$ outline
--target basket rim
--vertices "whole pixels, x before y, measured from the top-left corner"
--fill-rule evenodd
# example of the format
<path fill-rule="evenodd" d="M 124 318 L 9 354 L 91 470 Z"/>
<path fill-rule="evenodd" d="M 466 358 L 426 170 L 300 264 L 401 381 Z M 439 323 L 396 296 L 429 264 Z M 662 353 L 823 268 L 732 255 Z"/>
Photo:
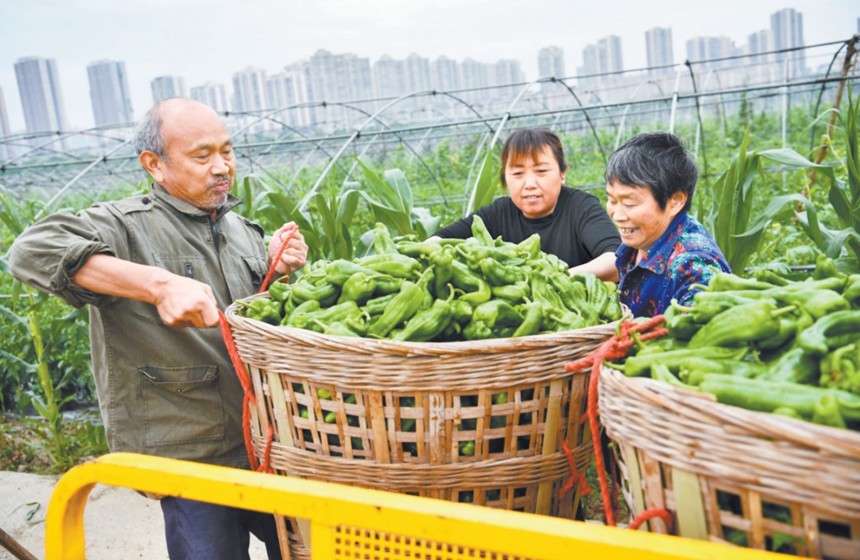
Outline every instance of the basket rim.
<path fill-rule="evenodd" d="M 599 384 L 604 384 L 603 375 L 610 376 L 611 380 L 625 389 L 652 401 L 657 405 L 662 405 L 661 400 L 668 398 L 674 403 L 707 414 L 719 422 L 730 424 L 743 432 L 787 442 L 806 447 L 825 453 L 860 460 L 860 432 L 813 423 L 807 420 L 747 409 L 716 401 L 711 395 L 677 387 L 650 378 L 638 377 L 633 378 L 626 376 L 623 372 L 602 363 Z"/>
<path fill-rule="evenodd" d="M 262 332 L 267 336 L 311 344 L 322 343 L 326 346 L 338 345 L 344 350 L 357 350 L 365 353 L 369 347 L 376 352 L 400 355 L 473 354 L 477 351 L 492 353 L 521 349 L 542 348 L 568 342 L 573 339 L 591 336 L 604 336 L 615 333 L 619 323 L 629 318 L 629 314 L 614 322 L 577 329 L 532 335 L 514 338 L 498 338 L 467 341 L 431 342 L 398 341 L 360 337 L 349 337 L 325 334 L 290 326 L 273 325 L 238 315 L 239 304 L 261 297 L 269 297 L 267 291 L 233 301 L 224 312 L 228 322 L 232 328 Z"/>

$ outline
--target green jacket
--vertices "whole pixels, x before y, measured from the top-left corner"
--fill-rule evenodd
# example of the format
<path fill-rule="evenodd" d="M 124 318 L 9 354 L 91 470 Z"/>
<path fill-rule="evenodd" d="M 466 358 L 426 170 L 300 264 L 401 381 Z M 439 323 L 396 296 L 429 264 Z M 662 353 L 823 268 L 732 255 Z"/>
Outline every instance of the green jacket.
<path fill-rule="evenodd" d="M 95 205 L 76 214 L 55 214 L 33 225 L 16 239 L 9 252 L 9 267 L 16 278 L 40 290 L 57 295 L 76 307 L 90 304 L 90 330 L 93 368 L 98 399 L 111 450 L 130 451 L 236 467 L 248 467 L 241 423 L 243 394 L 218 327 L 177 329 L 164 325 L 152 304 L 97 294 L 71 284 L 70 280 L 91 255 L 102 253 L 146 265 L 156 266 L 209 284 L 222 311 L 235 300 L 258 292 L 267 271 L 268 258 L 260 227 L 229 210 L 241 202 L 232 196 L 213 221 L 208 213 L 172 196 L 156 184 L 150 194 Z"/>

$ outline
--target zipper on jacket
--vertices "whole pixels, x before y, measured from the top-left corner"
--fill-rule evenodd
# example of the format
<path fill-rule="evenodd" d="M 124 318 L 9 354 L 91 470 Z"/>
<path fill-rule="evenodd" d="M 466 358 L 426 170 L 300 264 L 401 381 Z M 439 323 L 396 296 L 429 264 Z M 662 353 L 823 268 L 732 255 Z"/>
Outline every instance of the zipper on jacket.
<path fill-rule="evenodd" d="M 214 247 L 217 255 L 220 251 L 218 233 L 215 220 L 209 217 L 210 230 L 213 242 Z"/>

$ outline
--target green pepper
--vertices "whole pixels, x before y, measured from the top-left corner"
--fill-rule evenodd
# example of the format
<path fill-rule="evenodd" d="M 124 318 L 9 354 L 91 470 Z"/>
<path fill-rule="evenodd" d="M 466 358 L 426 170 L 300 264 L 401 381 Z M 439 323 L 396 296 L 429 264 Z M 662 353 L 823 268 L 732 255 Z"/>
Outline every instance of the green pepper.
<path fill-rule="evenodd" d="M 456 260 L 452 261 L 453 270 L 452 283 L 465 292 L 459 299 L 467 301 L 471 304 L 476 305 L 490 300 L 492 296 L 491 288 L 485 280 L 471 271 L 466 265 Z"/>
<path fill-rule="evenodd" d="M 529 283 L 522 281 L 511 285 L 503 286 L 495 286 L 491 288 L 492 297 L 503 299 L 513 304 L 519 303 L 525 300 L 530 294 Z"/>
<path fill-rule="evenodd" d="M 324 268 L 325 272 L 325 279 L 327 282 L 341 286 L 351 277 L 355 274 L 361 272 L 368 276 L 373 275 L 375 271 L 345 259 L 337 259 L 326 264 Z"/>
<path fill-rule="evenodd" d="M 383 296 L 376 297 L 367 301 L 362 308 L 368 315 L 379 315 L 389 306 L 392 300 L 396 297 L 397 293 L 391 293 Z"/>
<path fill-rule="evenodd" d="M 293 321 L 292 326 L 322 332 L 320 324 L 325 325 L 330 323 L 343 321 L 350 316 L 360 315 L 360 311 L 357 305 L 354 301 L 347 301 L 328 308 L 322 309 L 297 316 Z"/>
<path fill-rule="evenodd" d="M 361 305 L 371 298 L 376 289 L 375 275 L 369 275 L 363 272 L 357 272 L 344 281 L 338 303 L 342 303 L 346 301 L 353 301 Z"/>
<path fill-rule="evenodd" d="M 409 319 L 417 312 L 424 300 L 424 290 L 411 281 L 405 281 L 402 286 L 400 291 L 393 299 L 387 308 L 368 326 L 368 335 L 375 338 L 385 338 L 389 332 Z"/>
<path fill-rule="evenodd" d="M 268 291 L 271 298 L 276 301 L 280 302 L 284 302 L 290 295 L 292 287 L 288 282 L 276 281 L 269 286 Z"/>
<path fill-rule="evenodd" d="M 710 280 L 707 287 L 707 291 L 716 292 L 748 290 L 765 290 L 773 288 L 773 284 L 752 279 L 742 278 L 734 274 L 725 272 L 717 272 Z"/>
<path fill-rule="evenodd" d="M 381 223 L 376 223 L 373 232 L 373 246 L 374 250 L 377 255 L 392 254 L 398 254 L 397 248 L 393 240 L 387 227 Z"/>
<path fill-rule="evenodd" d="M 316 322 L 322 329 L 323 334 L 336 336 L 359 337 L 360 334 L 350 329 L 342 322 L 337 321 L 328 324 L 324 324 L 320 322 Z"/>
<path fill-rule="evenodd" d="M 696 356 L 682 360 L 678 366 L 679 372 L 679 377 L 683 380 L 687 380 L 689 376 L 694 375 L 694 372 L 706 373 L 720 373 L 729 374 L 742 377 L 749 377 L 754 378 L 763 375 L 767 370 L 767 366 L 763 364 L 759 363 L 733 359 L 723 359 L 705 358 Z"/>
<path fill-rule="evenodd" d="M 762 380 L 801 383 L 807 383 L 819 377 L 819 365 L 815 355 L 800 347 L 795 347 L 785 352 L 777 359 L 768 363 L 766 371 L 759 376 Z"/>
<path fill-rule="evenodd" d="M 442 245 L 433 241 L 424 241 L 420 242 L 414 241 L 402 241 L 396 243 L 396 248 L 399 253 L 413 258 L 428 257 L 438 252 L 442 249 Z"/>
<path fill-rule="evenodd" d="M 771 296 L 778 301 L 800 307 L 806 311 L 815 319 L 820 318 L 837 311 L 849 308 L 849 302 L 837 292 L 829 289 L 810 289 L 806 290 L 798 289 L 793 290 L 779 289 L 770 292 Z"/>
<path fill-rule="evenodd" d="M 837 268 L 834 260 L 828 257 L 824 254 L 819 254 L 816 259 L 816 266 L 813 275 L 815 279 L 834 278 L 840 278 L 844 279 L 846 275 L 840 272 Z"/>
<path fill-rule="evenodd" d="M 690 388 L 690 387 L 677 378 L 664 364 L 655 363 L 651 369 L 651 378 L 675 386 L 686 388 Z"/>
<path fill-rule="evenodd" d="M 479 261 L 479 267 L 485 278 L 491 286 L 503 286 L 510 285 L 525 279 L 525 274 L 521 268 L 514 266 L 506 266 L 491 258 L 484 258 Z"/>
<path fill-rule="evenodd" d="M 846 429 L 846 424 L 836 396 L 834 394 L 828 393 L 820 397 L 813 405 L 812 422 L 837 428 Z"/>
<path fill-rule="evenodd" d="M 323 308 L 336 302 L 341 288 L 335 284 L 326 282 L 315 285 L 300 280 L 294 284 L 291 293 L 291 298 L 298 304 L 311 300 L 317 300 Z"/>
<path fill-rule="evenodd" d="M 559 295 L 565 307 L 570 310 L 578 311 L 590 320 L 596 320 L 599 314 L 597 310 L 588 303 L 587 289 L 584 283 L 575 280 L 568 273 L 552 272 L 546 276 L 548 286 L 555 290 Z"/>
<path fill-rule="evenodd" d="M 448 300 L 438 299 L 433 302 L 432 307 L 419 312 L 409 319 L 405 326 L 392 340 L 403 341 L 427 341 L 432 340 L 447 328 L 452 319 L 453 312 L 451 304 Z"/>
<path fill-rule="evenodd" d="M 709 346 L 694 349 L 684 348 L 673 350 L 657 351 L 649 353 L 641 352 L 626 359 L 624 371 L 625 375 L 632 377 L 649 374 L 650 370 L 654 363 L 663 363 L 673 371 L 677 371 L 684 360 L 695 357 L 718 359 L 740 359 L 748 351 L 744 348 L 739 349 Z M 649 342 L 649 346 L 655 346 Z"/>
<path fill-rule="evenodd" d="M 763 299 L 740 305 L 719 313 L 701 328 L 689 341 L 689 348 L 698 348 L 706 346 L 734 346 L 767 338 L 779 333 L 779 314 L 792 309 L 777 310 L 775 303 L 769 299 Z"/>
<path fill-rule="evenodd" d="M 516 327 L 522 323 L 523 318 L 509 302 L 499 299 L 493 299 L 476 306 L 472 315 L 472 322 L 479 321 L 486 323 L 490 328 L 511 326 Z"/>
<path fill-rule="evenodd" d="M 464 324 L 471 320 L 474 309 L 474 306 L 469 302 L 458 297 L 451 302 L 452 308 L 452 313 L 454 321 L 459 324 Z"/>
<path fill-rule="evenodd" d="M 715 395 L 719 402 L 733 405 L 748 409 L 769 412 L 781 407 L 790 407 L 803 416 L 808 418 L 813 416 L 815 403 L 825 395 L 830 394 L 834 397 L 844 418 L 850 420 L 860 420 L 860 397 L 851 393 L 830 389 L 825 389 L 794 383 L 744 378 L 721 374 L 708 374 L 698 387 L 700 391 Z"/>
<path fill-rule="evenodd" d="M 561 307 L 561 308 L 546 306 L 544 312 L 544 318 L 542 325 L 548 330 L 556 331 L 569 330 L 574 330 L 588 326 L 586 319 L 576 311 L 571 310 Z"/>
<path fill-rule="evenodd" d="M 593 274 L 585 272 L 586 273 L 577 273 L 572 276 L 573 280 L 583 283 L 586 289 L 587 303 L 599 314 L 602 312 L 606 305 L 610 296 L 604 283 Z"/>
<path fill-rule="evenodd" d="M 529 284 L 533 299 L 537 301 L 541 301 L 548 304 L 552 308 L 557 310 L 568 309 L 562 300 L 560 295 L 556 291 L 549 289 L 547 279 L 543 273 L 536 271 L 529 272 Z"/>
<path fill-rule="evenodd" d="M 429 260 L 435 269 L 434 286 L 434 291 L 437 298 L 448 299 L 450 292 L 449 284 L 453 275 L 453 256 L 452 249 L 446 247 L 429 255 Z"/>
<path fill-rule="evenodd" d="M 819 381 L 820 386 L 840 389 L 860 395 L 860 346 L 860 337 L 856 342 L 841 346 L 824 356 L 820 362 L 821 375 Z"/>
<path fill-rule="evenodd" d="M 521 305 L 516 308 L 519 313 L 523 316 L 523 320 L 512 336 L 513 338 L 532 335 L 539 332 L 542 324 L 544 313 L 544 304 L 540 302 L 535 301 Z"/>
<path fill-rule="evenodd" d="M 492 236 L 487 229 L 485 223 L 479 215 L 473 213 L 471 225 L 471 231 L 474 239 L 476 239 L 481 245 L 493 247 L 494 245 L 494 241 Z"/>
<path fill-rule="evenodd" d="M 282 320 L 281 324 L 286 325 L 293 326 L 295 322 L 298 318 L 319 311 L 321 307 L 319 300 L 309 300 L 297 306 L 289 316 Z"/>
<path fill-rule="evenodd" d="M 279 325 L 282 318 L 281 313 L 281 303 L 270 299 L 262 298 L 257 298 L 247 302 L 243 302 L 244 314 L 248 318 L 264 322 L 273 325 Z"/>
<path fill-rule="evenodd" d="M 693 297 L 693 304 L 690 310 L 692 311 L 694 320 L 698 323 L 703 324 L 707 322 L 715 316 L 723 311 L 743 304 L 750 303 L 753 299 L 741 296 L 731 292 L 719 292 L 697 291 Z"/>
<path fill-rule="evenodd" d="M 692 308 L 682 306 L 673 298 L 669 306 L 664 313 L 665 322 L 664 324 L 668 331 L 668 335 L 674 339 L 687 341 L 695 335 L 701 327 L 703 325 L 695 320 Z"/>
<path fill-rule="evenodd" d="M 366 256 L 357 259 L 356 263 L 377 272 L 404 279 L 409 279 L 416 278 L 420 273 L 423 267 L 417 259 L 404 255 L 387 253 Z"/>
<path fill-rule="evenodd" d="M 860 298 L 860 274 L 852 274 L 847 278 L 842 296 L 850 302 L 855 305 L 857 304 L 857 299 Z"/>
<path fill-rule="evenodd" d="M 517 252 L 520 256 L 529 261 L 534 260 L 539 258 L 541 254 L 541 239 L 539 234 L 535 233 L 530 236 L 516 245 Z"/>
<path fill-rule="evenodd" d="M 847 334 L 860 335 L 860 311 L 848 310 L 841 310 L 819 319 L 810 327 L 806 329 L 798 335 L 797 340 L 799 346 L 806 349 L 818 356 L 822 356 L 832 349 L 838 347 L 834 343 L 838 336 Z"/>
<path fill-rule="evenodd" d="M 495 336 L 492 329 L 485 323 L 477 321 L 470 321 L 462 330 L 463 337 L 467 340 L 477 340 L 494 338 Z"/>

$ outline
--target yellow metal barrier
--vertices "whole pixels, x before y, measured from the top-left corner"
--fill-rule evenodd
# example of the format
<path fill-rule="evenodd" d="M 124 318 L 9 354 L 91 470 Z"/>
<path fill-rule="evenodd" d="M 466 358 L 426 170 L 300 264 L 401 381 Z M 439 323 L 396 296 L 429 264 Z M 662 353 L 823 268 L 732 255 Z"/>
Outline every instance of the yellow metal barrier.
<path fill-rule="evenodd" d="M 46 521 L 46 560 L 85 559 L 83 516 L 88 495 L 95 484 L 99 483 L 311 520 L 311 553 L 314 560 L 369 558 L 384 560 L 406 558 L 432 558 L 436 560 L 515 557 L 537 559 L 587 558 L 637 560 L 775 560 L 786 556 L 707 542 L 596 525 L 543 516 L 513 512 L 326 483 L 128 453 L 114 453 L 72 469 L 58 483 L 51 498 Z"/>

